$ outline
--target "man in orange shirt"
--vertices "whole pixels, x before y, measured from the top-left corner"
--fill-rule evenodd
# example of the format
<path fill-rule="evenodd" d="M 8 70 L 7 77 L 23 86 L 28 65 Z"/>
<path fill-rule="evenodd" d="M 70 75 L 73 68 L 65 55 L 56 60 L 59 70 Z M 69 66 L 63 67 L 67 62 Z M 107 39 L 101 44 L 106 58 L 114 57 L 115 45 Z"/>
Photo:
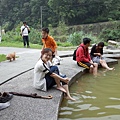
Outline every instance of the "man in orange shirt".
<path fill-rule="evenodd" d="M 53 65 L 60 65 L 61 58 L 57 55 L 57 44 L 53 37 L 49 35 L 49 29 L 47 28 L 43 28 L 42 31 L 42 41 L 43 45 L 42 50 L 45 48 L 50 48 L 51 49 L 53 53 L 53 57 L 52 57 L 51 61 Z"/>
<path fill-rule="evenodd" d="M 54 56 L 57 55 L 57 46 L 56 42 L 53 37 L 49 36 L 49 29 L 47 28 L 43 28 L 42 31 L 42 41 L 43 45 L 42 50 L 45 48 L 50 48 L 52 51 Z"/>

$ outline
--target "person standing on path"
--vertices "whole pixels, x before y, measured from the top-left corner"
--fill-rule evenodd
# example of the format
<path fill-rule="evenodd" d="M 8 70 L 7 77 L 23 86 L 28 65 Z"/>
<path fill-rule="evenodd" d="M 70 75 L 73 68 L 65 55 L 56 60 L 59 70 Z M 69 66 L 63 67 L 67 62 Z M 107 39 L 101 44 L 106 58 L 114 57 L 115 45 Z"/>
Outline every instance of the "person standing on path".
<path fill-rule="evenodd" d="M 21 27 L 21 34 L 23 38 L 23 43 L 25 48 L 27 43 L 27 45 L 28 49 L 30 47 L 29 44 L 29 39 L 28 34 L 29 36 L 30 29 L 26 22 L 23 22 L 23 25 Z"/>

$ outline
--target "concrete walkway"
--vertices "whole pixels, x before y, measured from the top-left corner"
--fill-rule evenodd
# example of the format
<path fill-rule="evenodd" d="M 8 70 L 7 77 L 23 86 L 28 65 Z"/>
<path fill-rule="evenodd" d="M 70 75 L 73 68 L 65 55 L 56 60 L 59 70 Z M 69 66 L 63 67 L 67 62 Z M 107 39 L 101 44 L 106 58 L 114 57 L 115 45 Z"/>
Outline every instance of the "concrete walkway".
<path fill-rule="evenodd" d="M 21 48 L 1 47 L 0 47 L 0 54 L 7 54 L 15 51 L 18 57 L 15 61 L 11 62 L 7 61 L 3 62 L 0 63 L 0 91 L 2 92 L 6 91 L 11 92 L 15 92 L 28 93 L 28 94 L 32 93 L 36 93 L 39 95 L 46 96 L 51 95 L 54 97 L 51 99 L 43 99 L 14 96 L 12 100 L 10 101 L 11 105 L 11 106 L 4 110 L 0 111 L 0 120 L 57 120 L 58 118 L 59 106 L 61 102 L 62 98 L 62 92 L 59 91 L 54 88 L 48 91 L 49 92 L 44 92 L 37 90 L 33 88 L 33 71 L 34 66 L 38 59 L 40 55 L 40 50 Z M 72 57 L 63 57 L 63 61 L 62 61 L 60 66 L 59 66 L 61 73 L 65 74 L 72 79 L 70 82 L 70 84 L 75 80 L 80 77 L 80 75 L 84 73 L 86 69 L 77 66 L 75 61 L 72 60 Z M 72 55 L 73 51 L 57 51 L 60 56 Z M 106 58 L 107 62 L 113 64 L 117 63 L 117 60 L 113 59 Z M 120 50 L 115 51 L 115 53 L 116 54 L 117 53 L 119 57 L 120 55 Z M 113 49 L 112 51 L 109 51 L 114 53 Z M 110 52 L 106 50 L 107 53 Z"/>

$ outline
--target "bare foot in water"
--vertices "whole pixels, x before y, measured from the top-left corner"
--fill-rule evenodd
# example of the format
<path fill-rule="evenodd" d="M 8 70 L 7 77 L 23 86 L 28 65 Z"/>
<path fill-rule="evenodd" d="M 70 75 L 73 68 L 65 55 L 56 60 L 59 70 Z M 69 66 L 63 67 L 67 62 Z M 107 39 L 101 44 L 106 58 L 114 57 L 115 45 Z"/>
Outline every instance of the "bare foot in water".
<path fill-rule="evenodd" d="M 75 99 L 70 96 L 66 96 L 68 95 L 65 93 L 64 94 L 64 98 L 67 98 L 65 99 L 75 101 Z"/>
<path fill-rule="evenodd" d="M 71 97 L 68 96 L 64 97 L 68 100 L 76 101 L 75 100 L 75 99 Z"/>
<path fill-rule="evenodd" d="M 66 91 L 63 87 L 59 86 L 61 87 L 57 87 L 57 89 L 65 93 L 66 93 Z"/>

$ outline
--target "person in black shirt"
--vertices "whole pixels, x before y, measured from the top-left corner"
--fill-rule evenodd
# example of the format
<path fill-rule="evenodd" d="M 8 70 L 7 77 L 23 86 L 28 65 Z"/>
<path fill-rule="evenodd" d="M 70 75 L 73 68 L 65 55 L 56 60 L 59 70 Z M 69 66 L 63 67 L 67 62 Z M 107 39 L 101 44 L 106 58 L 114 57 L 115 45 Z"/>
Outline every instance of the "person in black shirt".
<path fill-rule="evenodd" d="M 108 70 L 112 70 L 115 68 L 111 68 L 109 67 L 104 59 L 104 57 L 102 57 L 103 53 L 104 42 L 99 42 L 99 43 L 94 45 L 91 50 L 90 54 L 91 58 L 94 63 L 97 63 Z"/>

